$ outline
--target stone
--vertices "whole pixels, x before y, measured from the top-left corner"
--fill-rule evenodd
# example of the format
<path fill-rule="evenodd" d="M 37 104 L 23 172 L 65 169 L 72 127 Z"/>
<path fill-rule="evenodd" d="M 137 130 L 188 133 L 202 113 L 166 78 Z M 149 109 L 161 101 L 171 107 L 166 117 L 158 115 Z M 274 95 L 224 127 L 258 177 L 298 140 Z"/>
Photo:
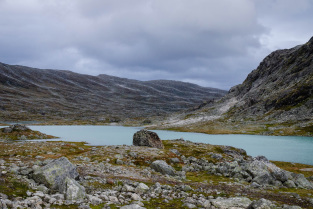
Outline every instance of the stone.
<path fill-rule="evenodd" d="M 119 159 L 116 159 L 116 164 L 121 165 L 123 164 L 123 161 Z"/>
<path fill-rule="evenodd" d="M 82 186 L 77 182 L 73 179 L 66 177 L 65 181 L 64 182 L 66 186 L 65 187 L 65 198 L 68 200 L 82 200 L 84 199 L 86 195 L 85 188 Z"/>
<path fill-rule="evenodd" d="M 274 181 L 274 180 L 270 174 L 268 173 L 264 173 L 264 174 L 256 176 L 252 181 L 258 183 L 260 185 L 265 185 L 269 184 Z"/>
<path fill-rule="evenodd" d="M 77 171 L 75 166 L 65 157 L 61 157 L 61 158 L 54 160 L 46 165 L 36 170 L 33 174 L 33 178 L 36 182 L 41 183 L 43 184 L 49 188 L 54 191 L 63 192 L 64 192 L 64 182 L 67 177 L 69 178 L 76 179 L 79 175 Z"/>
<path fill-rule="evenodd" d="M 269 160 L 264 156 L 259 156 L 255 157 L 256 160 L 261 161 L 267 163 L 269 163 Z"/>
<path fill-rule="evenodd" d="M 191 203 L 185 203 L 184 206 L 191 209 L 193 208 L 197 208 L 196 205 L 195 205 Z"/>
<path fill-rule="evenodd" d="M 307 180 L 303 174 L 300 174 L 292 173 L 293 180 L 296 185 L 300 188 L 313 189 L 313 184 L 308 180 Z"/>
<path fill-rule="evenodd" d="M 88 194 L 88 198 L 91 204 L 94 205 L 98 205 L 102 203 L 103 202 L 102 199 L 99 198 L 95 196 L 89 195 Z"/>
<path fill-rule="evenodd" d="M 150 167 L 156 171 L 161 173 L 165 175 L 167 174 L 168 175 L 175 176 L 175 172 L 174 168 L 167 164 L 165 161 L 161 160 L 157 160 L 153 162 L 152 163 Z"/>
<path fill-rule="evenodd" d="M 30 130 L 29 128 L 24 125 L 19 124 L 15 124 L 13 125 L 12 125 L 8 127 L 3 128 L 3 132 L 6 133 L 10 133 L 14 131 L 25 131 Z"/>
<path fill-rule="evenodd" d="M 255 201 L 252 202 L 248 207 L 248 209 L 272 209 L 277 208 L 276 205 L 275 205 L 269 200 L 262 198 L 262 199 Z"/>
<path fill-rule="evenodd" d="M 141 205 L 135 204 L 130 204 L 132 205 L 128 205 L 120 207 L 120 209 L 147 209 L 144 207 L 139 206 Z"/>
<path fill-rule="evenodd" d="M 217 208 L 222 209 L 226 209 L 234 207 L 235 208 L 246 208 L 250 205 L 252 201 L 249 199 L 245 197 L 232 197 L 234 198 L 222 199 L 215 199 L 211 200 L 212 205 Z"/>
<path fill-rule="evenodd" d="M 119 203 L 119 199 L 118 201 L 117 197 L 113 196 L 109 196 L 109 201 L 113 203 Z"/>
<path fill-rule="evenodd" d="M 295 188 L 296 187 L 295 183 L 291 180 L 287 180 L 286 183 L 285 181 L 283 185 L 287 187 L 288 188 Z"/>
<path fill-rule="evenodd" d="M 142 183 L 138 183 L 140 184 L 136 187 L 135 192 L 139 194 L 142 194 L 148 191 L 149 189 L 149 188 L 146 184 Z"/>
<path fill-rule="evenodd" d="M 181 161 L 177 158 L 172 158 L 169 160 L 173 163 L 179 163 Z"/>
<path fill-rule="evenodd" d="M 178 150 L 174 149 L 170 149 L 169 151 L 170 151 L 178 156 L 182 155 L 181 154 Z"/>
<path fill-rule="evenodd" d="M 125 184 L 122 189 L 122 191 L 127 192 L 134 192 L 135 190 L 135 188 L 129 185 Z"/>
<path fill-rule="evenodd" d="M 162 149 L 164 148 L 163 144 L 161 140 L 158 135 L 154 132 L 152 132 L 144 129 L 135 133 L 133 137 L 133 145 L 138 146 L 145 146 L 157 148 Z"/>
<path fill-rule="evenodd" d="M 131 195 L 131 199 L 136 201 L 140 201 L 141 199 L 141 198 L 138 194 L 134 193 L 132 194 Z"/>

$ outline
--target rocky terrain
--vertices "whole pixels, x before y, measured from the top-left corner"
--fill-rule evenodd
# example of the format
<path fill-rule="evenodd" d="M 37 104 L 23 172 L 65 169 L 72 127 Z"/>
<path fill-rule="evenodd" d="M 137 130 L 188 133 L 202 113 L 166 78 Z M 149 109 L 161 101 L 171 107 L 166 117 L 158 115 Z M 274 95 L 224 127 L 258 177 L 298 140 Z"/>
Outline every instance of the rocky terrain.
<path fill-rule="evenodd" d="M 260 134 L 289 135 L 300 135 L 313 136 L 313 37 L 307 43 L 290 49 L 278 50 L 273 52 L 264 59 L 257 68 L 250 73 L 242 84 L 232 87 L 227 95 L 218 101 L 204 103 L 197 108 L 191 109 L 183 113 L 177 114 L 167 119 L 168 120 L 158 127 L 177 129 L 187 131 L 195 131 L 209 133 L 237 133 Z"/>
<path fill-rule="evenodd" d="M 283 208 L 288 209 L 313 208 L 313 166 L 289 163 L 275 162 L 270 162 L 263 156 L 253 158 L 247 155 L 245 151 L 234 147 L 195 143 L 181 139 L 177 140 L 162 140 L 163 149 L 143 146 L 89 146 L 84 143 L 66 142 L 25 141 L 21 142 L 0 141 L 0 208 L 119 208 L 123 209 L 142 208 L 206 208 L 219 209 L 234 208 L 238 209 L 243 208 L 259 209 L 263 208 Z M 134 136 L 133 142 L 150 132 L 143 132 Z"/>
<path fill-rule="evenodd" d="M 80 74 L 68 71 L 58 70 L 48 70 L 31 68 L 22 66 L 16 66 L 0 63 L 0 92 L 1 96 L 0 111 L 0 117 L 2 121 L 16 121 L 20 120 L 29 121 L 33 120 L 42 121 L 60 121 L 64 123 L 72 123 L 79 121 L 83 121 L 90 124 L 95 123 L 101 123 L 118 122 L 126 119 L 132 119 L 141 120 L 147 123 L 151 123 L 151 120 L 144 120 L 152 116 L 161 116 L 198 105 L 205 101 L 221 97 L 225 95 L 227 91 L 211 88 L 206 88 L 193 84 L 175 81 L 158 80 L 150 81 L 140 81 L 105 75 L 93 76 Z"/>

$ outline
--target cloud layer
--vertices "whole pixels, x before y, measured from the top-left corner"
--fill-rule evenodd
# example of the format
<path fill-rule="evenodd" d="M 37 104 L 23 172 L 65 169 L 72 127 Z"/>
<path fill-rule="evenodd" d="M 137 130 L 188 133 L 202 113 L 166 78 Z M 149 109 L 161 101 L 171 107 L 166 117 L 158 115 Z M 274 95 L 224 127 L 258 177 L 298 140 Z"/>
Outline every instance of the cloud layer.
<path fill-rule="evenodd" d="M 170 0 L 95 0 L 91 1 L 81 0 L 65 0 L 61 1 L 49 0 L 0 0 L 0 62 L 25 65 L 41 68 L 64 69 L 92 75 L 107 74 L 141 80 L 166 79 L 187 81 L 202 85 L 226 89 L 241 82 L 258 64 L 270 51 L 280 48 L 287 48 L 307 41 L 313 34 L 312 27 L 313 23 L 312 4 L 310 0 L 242 0 L 238 1 L 228 0 Z"/>

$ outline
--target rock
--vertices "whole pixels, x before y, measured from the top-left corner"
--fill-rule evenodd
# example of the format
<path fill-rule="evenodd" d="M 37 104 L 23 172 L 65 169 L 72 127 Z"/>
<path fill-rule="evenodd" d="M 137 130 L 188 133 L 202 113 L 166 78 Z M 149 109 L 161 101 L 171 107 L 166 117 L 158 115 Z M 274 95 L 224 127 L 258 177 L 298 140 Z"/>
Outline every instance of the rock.
<path fill-rule="evenodd" d="M 269 160 L 264 156 L 259 156 L 255 157 L 256 160 L 261 161 L 267 163 L 269 163 Z"/>
<path fill-rule="evenodd" d="M 138 183 L 140 184 L 136 187 L 135 192 L 139 194 L 142 194 L 148 191 L 149 189 L 149 188 L 146 184 L 142 183 Z"/>
<path fill-rule="evenodd" d="M 6 194 L 0 193 L 0 199 L 8 199 L 8 196 Z"/>
<path fill-rule="evenodd" d="M 123 164 L 123 161 L 119 159 L 116 159 L 116 164 L 121 165 Z"/>
<path fill-rule="evenodd" d="M 248 207 L 248 209 L 272 209 L 277 208 L 276 205 L 275 205 L 269 200 L 262 198 L 262 199 L 255 201 L 252 202 Z"/>
<path fill-rule="evenodd" d="M 187 192 L 192 190 L 192 188 L 188 185 L 182 185 L 181 188 L 181 190 Z"/>
<path fill-rule="evenodd" d="M 224 209 L 233 208 L 231 207 L 238 208 L 246 208 L 250 205 L 252 201 L 249 199 L 245 197 L 233 197 L 235 198 L 221 199 L 215 199 L 211 200 L 212 205 L 217 208 Z"/>
<path fill-rule="evenodd" d="M 165 148 L 164 147 L 161 140 L 158 135 L 154 132 L 148 131 L 144 129 L 135 133 L 133 137 L 133 145 L 138 146 L 144 146 L 153 147 L 161 149 Z"/>
<path fill-rule="evenodd" d="M 223 158 L 223 156 L 221 154 L 213 153 L 211 155 L 212 158 L 219 160 Z"/>
<path fill-rule="evenodd" d="M 120 209 L 146 209 L 146 208 L 139 206 L 141 205 L 135 204 L 130 204 L 132 205 L 128 205 L 120 207 Z"/>
<path fill-rule="evenodd" d="M 174 168 L 167 164 L 165 161 L 161 160 L 157 160 L 153 162 L 152 163 L 150 167 L 156 171 L 161 173 L 165 175 L 167 174 L 173 176 L 175 175 L 175 171 Z"/>
<path fill-rule="evenodd" d="M 250 186 L 254 188 L 259 188 L 260 186 L 258 183 L 254 182 L 252 182 Z"/>
<path fill-rule="evenodd" d="M 136 201 L 140 201 L 141 199 L 141 198 L 138 194 L 134 193 L 132 194 L 131 195 L 131 199 Z"/>
<path fill-rule="evenodd" d="M 109 196 L 109 201 L 112 203 L 119 203 L 119 200 L 114 196 Z"/>
<path fill-rule="evenodd" d="M 295 188 L 296 187 L 295 183 L 291 180 L 287 180 L 286 183 L 285 181 L 283 185 L 287 187 L 288 188 Z"/>
<path fill-rule="evenodd" d="M 134 192 L 135 190 L 135 188 L 129 185 L 125 184 L 122 189 L 122 191 L 127 192 Z"/>
<path fill-rule="evenodd" d="M 185 203 L 184 206 L 191 209 L 193 208 L 197 208 L 196 205 L 195 205 L 191 203 Z"/>
<path fill-rule="evenodd" d="M 274 182 L 274 180 L 272 176 L 268 173 L 264 173 L 264 174 L 259 175 L 255 177 L 252 181 L 258 183 L 259 185 L 263 185 L 272 184 L 270 183 Z"/>
<path fill-rule="evenodd" d="M 65 157 L 61 157 L 61 158 L 54 160 L 46 165 L 34 171 L 33 178 L 36 182 L 43 184 L 49 188 L 54 191 L 64 192 L 64 186 L 65 188 L 64 182 L 67 177 L 72 179 L 76 179 L 79 175 L 77 172 L 76 167 Z"/>
<path fill-rule="evenodd" d="M 88 194 L 88 198 L 90 202 L 90 204 L 94 205 L 98 205 L 102 203 L 103 201 L 99 198 L 95 196 L 89 195 Z"/>
<path fill-rule="evenodd" d="M 313 184 L 308 180 L 307 180 L 303 174 L 299 174 L 294 173 L 290 174 L 292 175 L 294 183 L 300 188 L 313 189 Z"/>
<path fill-rule="evenodd" d="M 73 179 L 66 177 L 65 182 L 64 180 L 65 188 L 65 198 L 68 200 L 82 200 L 84 199 L 86 195 L 85 190 L 86 189 Z"/>
<path fill-rule="evenodd" d="M 10 133 L 14 131 L 25 131 L 30 130 L 29 128 L 24 125 L 17 124 L 13 124 L 15 125 L 12 125 L 8 127 L 3 128 L 3 132 L 6 133 Z"/>
<path fill-rule="evenodd" d="M 172 158 L 169 160 L 173 163 L 179 163 L 181 161 L 177 158 Z"/>

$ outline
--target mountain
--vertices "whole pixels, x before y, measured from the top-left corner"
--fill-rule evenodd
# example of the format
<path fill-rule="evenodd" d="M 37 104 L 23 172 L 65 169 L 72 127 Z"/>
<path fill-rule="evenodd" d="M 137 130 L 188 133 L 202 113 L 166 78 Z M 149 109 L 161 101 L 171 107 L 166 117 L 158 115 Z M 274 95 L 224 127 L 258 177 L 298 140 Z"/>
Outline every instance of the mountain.
<path fill-rule="evenodd" d="M 273 52 L 262 61 L 257 68 L 250 73 L 242 84 L 232 87 L 227 95 L 218 101 L 205 104 L 202 104 L 200 108 L 188 111 L 182 114 L 177 114 L 168 119 L 163 125 L 164 127 L 189 131 L 199 131 L 209 133 L 245 133 L 258 134 L 295 135 L 313 135 L 313 36 L 307 43 L 290 49 L 278 50 Z"/>
<path fill-rule="evenodd" d="M 94 76 L 75 73 L 71 71 L 39 69 L 22 66 L 17 66 L 0 63 L 0 112 L 1 121 L 24 120 L 68 120 L 72 121 L 79 120 L 99 122 L 114 122 L 131 118 L 146 118 L 152 116 L 164 115 L 189 108 L 200 104 L 204 101 L 222 97 L 228 92 L 222 90 L 202 87 L 194 84 L 167 80 L 141 81 L 134 80 L 105 75 Z"/>

